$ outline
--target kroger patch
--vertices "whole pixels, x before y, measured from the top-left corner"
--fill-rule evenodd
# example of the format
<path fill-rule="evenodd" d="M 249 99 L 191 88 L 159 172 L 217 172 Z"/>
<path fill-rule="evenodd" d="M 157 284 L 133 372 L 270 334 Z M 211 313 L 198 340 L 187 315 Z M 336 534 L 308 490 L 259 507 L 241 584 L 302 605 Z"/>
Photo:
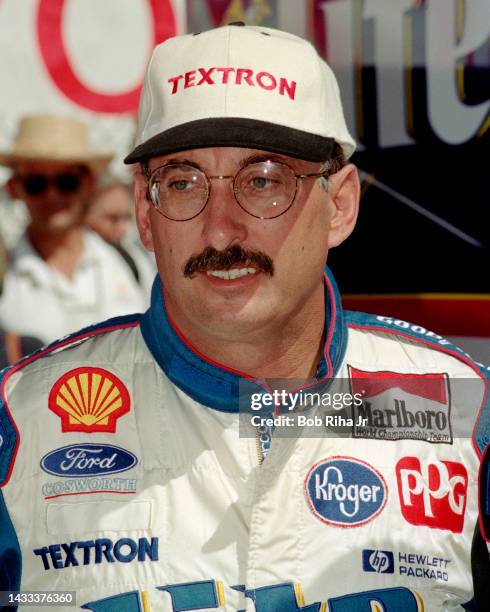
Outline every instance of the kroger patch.
<path fill-rule="evenodd" d="M 313 514 L 320 520 L 328 524 L 343 527 L 356 527 L 368 522 L 382 512 L 386 503 L 388 494 L 386 483 L 380 473 L 364 461 L 348 457 L 332 457 L 315 464 L 309 471 L 305 480 L 305 490 L 306 500 Z"/>
<path fill-rule="evenodd" d="M 136 465 L 137 459 L 134 454 L 114 445 L 90 443 L 70 445 L 51 451 L 42 458 L 41 466 L 44 471 L 52 475 L 70 477 L 107 475 L 122 472 L 130 469 Z"/>

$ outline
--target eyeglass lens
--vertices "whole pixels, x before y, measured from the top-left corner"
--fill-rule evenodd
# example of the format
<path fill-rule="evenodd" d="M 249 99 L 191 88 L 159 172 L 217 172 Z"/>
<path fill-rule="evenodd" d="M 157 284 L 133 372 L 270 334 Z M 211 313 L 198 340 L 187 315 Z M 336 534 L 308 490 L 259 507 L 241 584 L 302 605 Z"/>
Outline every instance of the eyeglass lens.
<path fill-rule="evenodd" d="M 170 164 L 156 170 L 150 178 L 150 195 L 155 206 L 167 217 L 174 220 L 188 220 L 198 215 L 206 205 L 209 196 L 210 180 L 222 178 L 233 179 L 233 189 L 237 202 L 247 213 L 259 218 L 274 218 L 282 214 L 291 206 L 296 190 L 296 175 L 286 164 L 267 161 L 246 165 L 233 177 L 207 177 L 200 169 L 184 164 Z"/>
<path fill-rule="evenodd" d="M 79 190 L 82 181 L 82 177 L 79 174 L 67 172 L 63 172 L 52 176 L 48 176 L 41 174 L 31 174 L 26 176 L 21 179 L 25 192 L 30 196 L 40 195 L 46 192 L 50 184 L 54 186 L 60 194 L 72 194 Z"/>

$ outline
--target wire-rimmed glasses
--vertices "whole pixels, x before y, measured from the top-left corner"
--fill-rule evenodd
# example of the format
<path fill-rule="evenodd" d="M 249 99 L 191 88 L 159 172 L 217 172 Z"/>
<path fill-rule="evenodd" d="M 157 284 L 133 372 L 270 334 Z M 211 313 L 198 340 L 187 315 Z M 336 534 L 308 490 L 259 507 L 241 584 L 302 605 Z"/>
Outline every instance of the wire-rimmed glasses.
<path fill-rule="evenodd" d="M 152 170 L 148 178 L 148 191 L 149 197 L 155 208 L 168 219 L 182 221 L 193 219 L 203 211 L 209 199 L 212 180 L 232 180 L 232 188 L 236 201 L 243 210 L 252 216 L 261 219 L 271 219 L 281 216 L 291 207 L 295 199 L 298 187 L 298 180 L 309 178 L 327 177 L 327 171 L 305 174 L 297 174 L 285 163 L 267 160 L 247 164 L 234 175 L 219 175 L 209 176 L 199 168 L 183 163 L 170 163 Z"/>

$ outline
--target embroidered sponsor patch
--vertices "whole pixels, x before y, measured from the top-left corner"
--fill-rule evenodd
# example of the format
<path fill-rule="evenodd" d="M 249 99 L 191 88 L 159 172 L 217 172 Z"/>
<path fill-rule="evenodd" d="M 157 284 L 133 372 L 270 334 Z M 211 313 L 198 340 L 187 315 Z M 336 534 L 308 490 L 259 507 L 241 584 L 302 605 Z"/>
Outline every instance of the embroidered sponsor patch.
<path fill-rule="evenodd" d="M 447 375 L 443 373 L 407 374 L 384 371 L 370 372 L 357 369 L 349 366 L 352 393 L 363 396 L 363 403 L 351 405 L 354 424 L 352 432 L 353 437 L 386 440 L 414 439 L 435 443 L 453 444 L 453 437 L 451 425 L 449 384 Z"/>
<path fill-rule="evenodd" d="M 132 479 L 116 477 L 95 477 L 76 478 L 66 478 L 61 480 L 45 482 L 41 488 L 42 494 L 45 499 L 49 499 L 66 496 L 101 493 L 128 494 L 134 494 L 137 490 L 137 478 Z"/>
<path fill-rule="evenodd" d="M 133 539 L 125 537 L 114 541 L 108 538 L 104 538 L 55 544 L 34 549 L 33 553 L 41 558 L 44 570 L 61 569 L 76 566 L 115 562 L 128 563 L 135 560 L 141 562 L 149 560 L 158 562 L 158 537 Z"/>
<path fill-rule="evenodd" d="M 48 404 L 50 409 L 61 418 L 62 432 L 82 432 L 86 433 L 99 432 L 115 433 L 117 420 L 130 410 L 130 400 L 128 391 L 122 381 L 109 371 L 101 368 L 85 366 L 71 370 L 58 379 L 52 388 L 49 397 Z"/>
<path fill-rule="evenodd" d="M 385 573 L 394 574 L 394 557 L 392 551 L 366 549 L 362 551 L 362 562 L 363 570 L 367 572 Z"/>
<path fill-rule="evenodd" d="M 44 471 L 52 475 L 70 477 L 107 475 L 122 472 L 130 469 L 137 464 L 137 457 L 132 453 L 114 445 L 90 443 L 70 445 L 52 451 L 44 456 L 41 461 L 41 466 Z"/>
<path fill-rule="evenodd" d="M 418 578 L 443 582 L 448 582 L 449 578 L 449 572 L 448 567 L 452 560 L 425 553 L 419 553 L 400 551 L 366 549 L 362 551 L 362 569 L 366 572 L 373 572 L 387 574 L 394 574 L 411 578 Z"/>
<path fill-rule="evenodd" d="M 416 525 L 424 525 L 432 528 L 451 531 L 459 534 L 463 528 L 467 495 L 468 479 L 467 471 L 464 465 L 460 463 L 448 461 L 421 462 L 417 457 L 404 457 L 396 464 L 396 473 L 400 506 L 403 516 L 407 522 Z"/>
<path fill-rule="evenodd" d="M 364 461 L 348 457 L 333 457 L 315 464 L 310 470 L 305 480 L 305 491 L 307 503 L 315 516 L 322 521 L 328 524 L 343 527 L 355 527 L 365 524 L 377 516 L 383 509 L 387 501 L 388 491 L 385 481 L 379 472 Z"/>

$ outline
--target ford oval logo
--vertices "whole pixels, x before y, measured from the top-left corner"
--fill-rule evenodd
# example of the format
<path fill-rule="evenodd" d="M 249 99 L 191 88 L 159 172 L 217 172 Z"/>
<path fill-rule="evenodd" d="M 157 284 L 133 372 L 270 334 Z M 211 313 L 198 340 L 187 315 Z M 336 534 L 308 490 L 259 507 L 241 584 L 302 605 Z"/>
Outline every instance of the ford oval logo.
<path fill-rule="evenodd" d="M 333 457 L 318 463 L 311 468 L 305 480 L 305 492 L 308 505 L 316 517 L 327 524 L 344 527 L 357 527 L 371 520 L 383 510 L 387 500 L 387 486 L 382 476 L 370 465 L 358 459 L 346 457 Z"/>
<path fill-rule="evenodd" d="M 67 477 L 107 475 L 125 471 L 135 466 L 138 460 L 134 454 L 114 445 L 91 443 L 85 443 L 66 446 L 50 452 L 41 459 L 41 466 L 44 471 L 53 475 Z"/>

